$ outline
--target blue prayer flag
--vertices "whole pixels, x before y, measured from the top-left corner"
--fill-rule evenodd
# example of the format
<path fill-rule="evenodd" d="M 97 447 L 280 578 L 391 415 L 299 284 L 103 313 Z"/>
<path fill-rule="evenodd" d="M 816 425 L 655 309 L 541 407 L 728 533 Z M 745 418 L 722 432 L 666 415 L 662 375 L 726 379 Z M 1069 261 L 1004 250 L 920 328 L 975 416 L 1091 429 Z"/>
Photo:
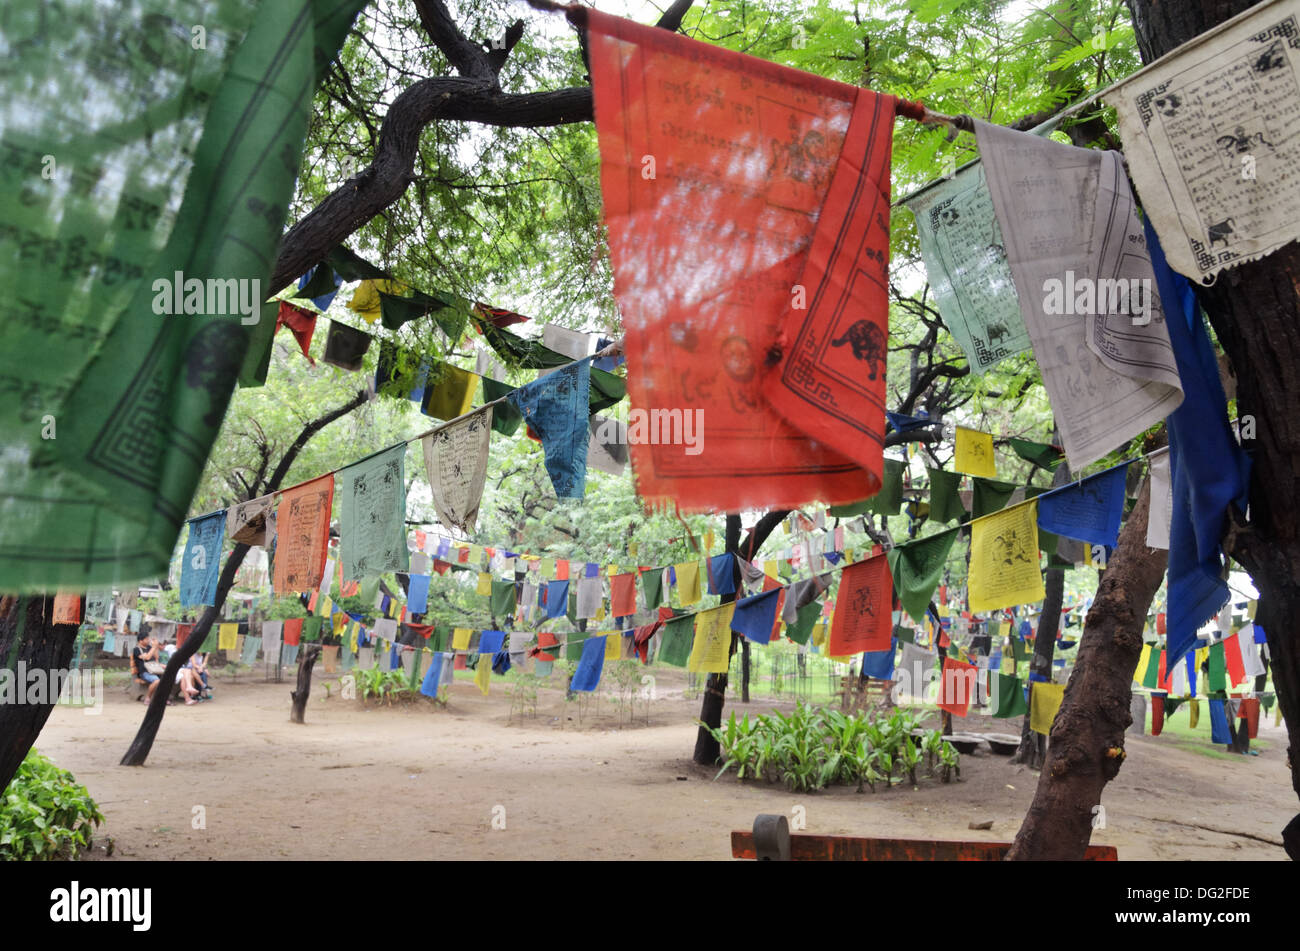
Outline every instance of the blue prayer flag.
<path fill-rule="evenodd" d="M 1045 531 L 1099 545 L 1112 546 L 1116 544 L 1124 507 L 1127 460 L 1096 475 L 1089 477 L 1074 485 L 1050 491 L 1038 496 L 1038 526 Z"/>
<path fill-rule="evenodd" d="M 226 510 L 221 510 L 189 521 L 190 528 L 182 563 L 179 595 L 181 607 L 215 604 L 217 586 L 220 573 L 221 550 L 225 534 Z"/>
<path fill-rule="evenodd" d="M 427 612 L 427 602 L 431 575 L 409 575 L 408 596 L 407 607 L 409 612 L 415 614 L 423 614 Z"/>
<path fill-rule="evenodd" d="M 1213 743 L 1231 744 L 1233 741 L 1226 710 L 1226 701 L 1222 699 L 1209 699 L 1209 708 L 1212 739 Z"/>
<path fill-rule="evenodd" d="M 775 588 L 759 594 L 738 600 L 735 607 L 731 626 L 732 630 L 757 643 L 768 644 L 776 621 L 776 613 L 778 597 L 782 589 Z"/>
<path fill-rule="evenodd" d="M 897 643 L 896 639 L 891 639 L 891 647 L 885 650 L 863 653 L 861 672 L 862 676 L 880 680 L 892 680 L 895 664 L 895 650 Z"/>
<path fill-rule="evenodd" d="M 708 593 L 715 595 L 730 594 L 735 592 L 734 567 L 734 556 L 729 552 L 708 558 Z"/>
<path fill-rule="evenodd" d="M 569 583 L 569 579 L 550 581 L 547 586 L 546 618 L 559 618 L 565 616 L 567 610 Z"/>
<path fill-rule="evenodd" d="M 577 667 L 571 681 L 570 688 L 574 691 L 592 692 L 596 689 L 600 681 L 606 648 L 606 636 L 589 637 L 584 645 Z"/>
<path fill-rule="evenodd" d="M 505 640 L 505 632 L 499 631 L 483 631 L 480 635 L 478 650 L 480 654 L 495 654 L 501 651 Z"/>
<path fill-rule="evenodd" d="M 544 450 L 546 467 L 558 498 L 580 498 L 584 495 L 587 452 L 590 435 L 588 425 L 589 415 L 590 363 L 589 358 L 560 368 L 537 380 L 511 391 L 506 398 L 522 414 L 528 425 L 540 438 Z"/>

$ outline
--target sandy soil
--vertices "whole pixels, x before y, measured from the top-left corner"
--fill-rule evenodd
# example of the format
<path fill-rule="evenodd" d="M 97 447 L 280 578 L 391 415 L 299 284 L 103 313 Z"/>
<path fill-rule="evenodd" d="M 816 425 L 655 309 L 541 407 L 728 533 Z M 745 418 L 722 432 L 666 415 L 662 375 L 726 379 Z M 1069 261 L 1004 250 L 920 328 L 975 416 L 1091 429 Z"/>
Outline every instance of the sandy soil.
<path fill-rule="evenodd" d="M 608 700 L 581 718 L 559 691 L 543 691 L 536 718 L 511 718 L 506 686 L 497 679 L 485 699 L 469 681 L 453 684 L 448 706 L 367 707 L 314 689 L 305 726 L 288 722 L 290 683 L 267 683 L 245 674 L 235 683 L 221 680 L 213 703 L 170 707 L 146 768 L 118 767 L 144 709 L 110 686 L 101 715 L 56 708 L 37 746 L 86 785 L 108 818 L 96 841 L 96 857 L 104 858 L 106 836 L 114 841 L 113 859 L 729 859 L 729 831 L 751 827 L 755 814 L 805 808 L 808 832 L 1010 841 L 1032 798 L 1037 775 L 986 751 L 962 758 L 962 781 L 858 794 L 851 789 L 796 795 L 779 786 L 720 780 L 691 764 L 698 700 L 682 698 L 682 674 L 657 670 L 659 697 L 634 725 L 619 724 Z M 1212 757 L 1208 740 L 1129 736 L 1127 763 L 1105 792 L 1106 828 L 1094 833 L 1093 843 L 1117 845 L 1121 859 L 1284 859 L 1278 832 L 1296 811 L 1285 768 L 1285 734 L 1268 720 L 1257 757 Z M 972 716 L 964 729 L 1004 732 L 1019 721 L 988 721 Z M 728 708 L 762 713 L 771 703 L 742 705 L 728 697 Z M 203 806 L 207 828 L 192 829 L 195 806 Z M 989 820 L 991 831 L 970 831 L 968 823 Z"/>

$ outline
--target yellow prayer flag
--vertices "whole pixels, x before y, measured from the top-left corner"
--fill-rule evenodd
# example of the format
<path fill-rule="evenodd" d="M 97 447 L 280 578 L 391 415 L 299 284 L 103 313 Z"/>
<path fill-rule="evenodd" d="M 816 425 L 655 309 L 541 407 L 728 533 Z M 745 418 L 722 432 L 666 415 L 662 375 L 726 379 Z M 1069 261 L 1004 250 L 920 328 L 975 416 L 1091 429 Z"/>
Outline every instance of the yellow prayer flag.
<path fill-rule="evenodd" d="M 348 615 L 344 612 L 340 611 L 333 615 L 331 619 L 333 635 L 339 635 L 347 625 L 350 619 Z"/>
<path fill-rule="evenodd" d="M 1001 658 L 1000 673 L 1008 675 L 1015 675 L 1016 669 L 1014 654 L 1008 649 L 1002 654 Z"/>
<path fill-rule="evenodd" d="M 405 291 L 405 286 L 395 281 L 366 279 L 362 281 L 355 291 L 347 306 L 369 323 L 373 323 L 382 317 L 382 304 L 379 291 L 401 297 Z"/>
<path fill-rule="evenodd" d="M 1152 644 L 1146 643 L 1142 647 L 1133 679 L 1135 683 L 1141 684 L 1145 677 L 1146 672 L 1152 656 Z M 1158 650 L 1155 655 L 1158 659 Z"/>
<path fill-rule="evenodd" d="M 490 573 L 481 571 L 478 575 L 476 593 L 477 595 L 490 596 L 492 592 L 492 577 Z"/>
<path fill-rule="evenodd" d="M 970 610 L 979 613 L 1042 600 L 1046 594 L 1039 564 L 1036 517 L 1037 501 L 1032 500 L 972 522 L 971 558 L 968 583 Z"/>
<path fill-rule="evenodd" d="M 764 560 L 763 569 L 764 574 L 776 580 L 779 580 L 779 561 L 772 559 Z"/>
<path fill-rule="evenodd" d="M 600 603 L 596 614 L 593 620 L 599 621 L 605 619 L 606 615 L 606 605 L 604 600 L 602 599 Z"/>
<path fill-rule="evenodd" d="M 715 534 L 712 530 L 708 530 L 704 533 L 703 540 L 704 552 L 706 555 L 712 551 L 715 538 Z"/>
<path fill-rule="evenodd" d="M 1011 632 L 1011 621 L 1002 621 L 999 625 L 999 636 L 1004 637 L 1010 636 Z"/>
<path fill-rule="evenodd" d="M 332 598 L 327 594 L 323 592 L 317 602 L 316 612 L 319 616 L 328 618 L 331 614 L 332 604 Z"/>
<path fill-rule="evenodd" d="M 731 602 L 695 615 L 693 647 L 688 661 L 688 672 L 722 673 L 727 671 L 730 659 L 731 625 L 736 603 Z"/>
<path fill-rule="evenodd" d="M 238 623 L 224 623 L 219 625 L 218 649 L 225 650 L 234 650 L 238 634 Z"/>
<path fill-rule="evenodd" d="M 941 603 L 936 606 L 940 619 L 949 617 L 950 613 L 948 606 L 945 604 Z"/>
<path fill-rule="evenodd" d="M 612 564 L 607 567 L 606 571 L 608 576 L 612 577 L 621 573 L 618 564 Z"/>
<path fill-rule="evenodd" d="M 822 647 L 826 641 L 828 629 L 826 620 L 822 619 L 817 621 L 814 625 L 811 636 L 811 641 L 814 647 Z"/>
<path fill-rule="evenodd" d="M 1247 615 L 1250 620 L 1254 621 L 1256 617 L 1256 613 L 1258 602 L 1258 600 L 1247 600 Z"/>
<path fill-rule="evenodd" d="M 1034 682 L 1031 689 L 1030 708 L 1030 725 L 1032 730 L 1044 735 L 1049 734 L 1062 702 L 1065 685 L 1039 682 Z"/>
<path fill-rule="evenodd" d="M 992 435 L 958 426 L 956 427 L 954 471 L 980 477 L 997 479 Z"/>
<path fill-rule="evenodd" d="M 453 650 L 467 650 L 469 646 L 472 634 L 472 629 L 456 628 L 453 632 L 453 639 L 452 644 Z"/>
<path fill-rule="evenodd" d="M 358 634 L 359 626 L 355 621 L 350 625 L 349 644 L 350 650 L 355 653 L 358 649 Z"/>
<path fill-rule="evenodd" d="M 467 546 L 469 553 L 469 562 L 472 564 L 479 564 L 483 557 L 484 552 L 481 546 L 474 544 L 470 544 Z"/>
<path fill-rule="evenodd" d="M 1193 729 L 1197 727 L 1199 718 L 1198 700 L 1192 698 L 1189 702 L 1189 726 Z M 1279 710 L 1280 713 L 1280 705 Z"/>
<path fill-rule="evenodd" d="M 489 687 L 492 663 L 492 655 L 484 653 L 480 655 L 475 676 L 475 682 L 482 693 L 486 696 L 489 692 Z"/>
<path fill-rule="evenodd" d="M 543 558 L 540 563 L 540 567 L 539 571 L 543 579 L 548 580 L 554 580 L 556 571 L 556 560 L 552 558 Z"/>
<path fill-rule="evenodd" d="M 639 549 L 638 543 L 635 541 L 630 541 L 628 544 L 628 553 L 631 559 L 635 559 L 638 557 Z"/>
<path fill-rule="evenodd" d="M 622 636 L 620 631 L 612 631 L 602 635 L 596 635 L 605 637 L 605 650 L 603 662 L 614 661 L 621 659 L 622 653 Z"/>
<path fill-rule="evenodd" d="M 443 365 L 441 369 L 441 376 L 436 382 L 428 384 L 422 409 L 425 414 L 435 419 L 450 420 L 468 413 L 472 406 L 481 378 L 476 374 L 451 365 Z"/>
<path fill-rule="evenodd" d="M 680 606 L 686 606 L 697 603 L 701 598 L 699 578 L 699 561 L 693 561 L 674 565 L 677 592 Z"/>

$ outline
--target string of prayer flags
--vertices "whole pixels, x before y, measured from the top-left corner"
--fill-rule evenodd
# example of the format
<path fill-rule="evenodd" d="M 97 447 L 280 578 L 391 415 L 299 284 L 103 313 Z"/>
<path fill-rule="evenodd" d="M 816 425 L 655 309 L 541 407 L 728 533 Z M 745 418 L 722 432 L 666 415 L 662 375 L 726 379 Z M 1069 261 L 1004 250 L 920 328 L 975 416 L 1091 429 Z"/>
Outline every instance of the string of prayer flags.
<path fill-rule="evenodd" d="M 866 498 L 878 488 L 883 437 L 889 153 L 895 100 L 627 20 L 584 10 L 601 164 L 602 191 L 618 300 L 626 329 L 624 341 L 633 411 L 663 410 L 683 425 L 677 439 L 633 440 L 631 451 L 639 493 L 652 504 L 670 500 L 684 510 L 790 507 L 818 497 L 834 504 Z M 679 123 L 682 107 L 676 87 L 683 74 L 711 95 L 691 96 L 689 122 Z M 684 453 L 681 436 L 698 421 L 703 428 L 700 454 Z M 855 446 L 852 461 L 830 449 L 830 445 Z M 767 354 L 781 355 L 769 376 L 762 369 Z"/>
<path fill-rule="evenodd" d="M 353 372 L 362 370 L 364 356 L 368 351 L 372 341 L 372 335 L 336 321 L 331 321 L 326 340 L 325 352 L 322 358 L 325 363 Z"/>
<path fill-rule="evenodd" d="M 571 691 L 586 692 L 594 691 L 599 685 L 606 653 L 606 642 L 608 635 L 590 636 L 582 645 L 577 667 L 571 679 L 569 686 Z"/>
<path fill-rule="evenodd" d="M 478 375 L 450 364 L 442 363 L 435 366 L 434 372 L 440 374 L 435 382 L 426 382 L 421 408 L 424 415 L 443 420 L 455 419 L 470 412 L 480 379 Z"/>
<path fill-rule="evenodd" d="M 435 511 L 443 524 L 469 534 L 474 531 L 485 482 L 495 407 L 485 407 L 480 410 L 423 438 L 422 445 L 426 471 Z"/>
<path fill-rule="evenodd" d="M 337 475 L 341 488 L 341 560 L 344 579 L 357 580 L 391 571 L 404 572 L 409 569 L 409 553 L 405 538 L 405 511 L 406 491 L 404 477 L 406 443 L 401 444 L 372 455 L 339 471 Z"/>
<path fill-rule="evenodd" d="M 588 403 L 590 383 L 590 362 L 585 360 L 559 368 L 555 372 L 510 392 L 507 399 L 521 413 L 531 429 L 540 437 L 545 454 L 545 464 L 558 498 L 582 498 L 585 488 L 586 457 L 589 439 L 588 420 Z"/>
<path fill-rule="evenodd" d="M 1175 661 L 1195 645 L 1197 632 L 1230 596 L 1223 577 L 1222 539 L 1230 505 L 1244 513 L 1247 509 L 1251 462 L 1236 440 L 1227 418 L 1225 397 L 1218 371 L 1218 364 L 1190 283 L 1170 270 L 1155 232 L 1147 227 L 1146 236 L 1160 297 L 1169 303 L 1168 332 L 1180 375 L 1185 383 L 1185 400 L 1168 418 L 1171 501 L 1168 567 L 1168 647 Z"/>
<path fill-rule="evenodd" d="M 964 352 L 973 374 L 980 375 L 1007 357 L 1030 349 L 1031 345 L 1024 323 L 982 165 L 976 165 L 928 188 L 905 203 L 915 217 L 922 256 L 938 310 L 947 328 Z"/>
<path fill-rule="evenodd" d="M 1067 487 L 1058 489 L 1040 497 L 1037 502 L 1039 527 L 1048 531 L 1093 544 L 1112 548 L 1116 545 L 1125 502 L 1126 473 L 1129 462 L 1125 461 L 1104 471 Z"/>
<path fill-rule="evenodd" d="M 967 513 L 961 502 L 959 491 L 961 477 L 959 473 L 936 469 L 927 468 L 927 473 L 930 483 L 929 519 L 942 524 L 956 520 L 961 520 Z"/>
<path fill-rule="evenodd" d="M 944 657 L 942 662 L 938 703 L 939 708 L 955 716 L 963 717 L 967 716 L 971 702 L 975 699 L 977 682 L 980 672 L 976 666 L 950 657 Z"/>
<path fill-rule="evenodd" d="M 920 620 L 926 616 L 932 596 L 944 571 L 948 555 L 960 531 L 955 527 L 934 535 L 892 548 L 887 555 L 895 589 L 904 609 L 913 619 Z"/>
<path fill-rule="evenodd" d="M 990 676 L 996 677 L 996 686 L 993 692 L 994 707 L 992 716 L 996 718 L 1008 718 L 1025 715 L 1030 712 L 1022 682 L 1013 674 L 996 673 Z"/>
<path fill-rule="evenodd" d="M 887 557 L 877 556 L 846 567 L 841 573 L 833 624 L 830 631 L 828 650 L 832 656 L 845 656 L 867 651 L 884 650 L 892 641 L 893 624 L 891 608 L 893 584 Z"/>
<path fill-rule="evenodd" d="M 955 453 L 953 467 L 956 472 L 991 479 L 997 476 L 992 435 L 967 428 L 958 425 L 955 436 Z"/>
<path fill-rule="evenodd" d="M 1260 4 L 1226 29 L 1196 37 L 1155 64 L 1114 87 L 1104 98 L 1115 110 L 1133 181 L 1143 199 L 1143 210 L 1169 248 L 1169 264 L 1180 273 L 1207 284 L 1219 271 L 1266 255 L 1300 237 L 1300 185 L 1291 173 L 1300 163 L 1300 146 L 1290 134 L 1300 56 L 1293 43 L 1300 4 L 1294 0 Z"/>
<path fill-rule="evenodd" d="M 1071 468 L 1079 471 L 1169 415 L 1184 398 L 1135 204 L 1118 153 L 1079 148 L 976 120 L 976 137 L 1026 325 Z"/>
<path fill-rule="evenodd" d="M 1015 484 L 990 479 L 974 478 L 973 483 L 971 512 L 972 518 L 978 518 L 1002 510 L 1008 503 L 1019 486 Z"/>
<path fill-rule="evenodd" d="M 331 474 L 319 478 L 285 490 L 281 493 L 276 513 L 277 534 L 273 581 L 273 591 L 278 594 L 302 592 L 319 587 L 327 558 L 329 531 L 335 481 Z"/>
<path fill-rule="evenodd" d="M 694 641 L 687 667 L 691 673 L 725 673 L 729 667 L 731 639 L 731 624 L 736 606 L 733 601 L 708 610 L 695 613 Z"/>
<path fill-rule="evenodd" d="M 226 510 L 220 510 L 189 521 L 189 534 L 182 560 L 179 593 L 180 605 L 184 608 L 201 605 L 214 605 L 221 568 L 221 554 L 226 525 Z"/>
<path fill-rule="evenodd" d="M 755 643 L 766 644 L 770 642 L 777 619 L 777 608 L 782 589 L 774 589 L 736 601 L 730 628 Z"/>
<path fill-rule="evenodd" d="M 971 523 L 971 550 L 968 594 L 971 611 L 977 613 L 1041 601 L 1045 594 L 1038 553 L 1036 515 L 1038 500 L 1032 500 Z"/>
<path fill-rule="evenodd" d="M 1030 693 L 1030 729 L 1045 736 L 1050 734 L 1052 726 L 1061 706 L 1066 685 L 1044 682 L 1032 682 Z"/>

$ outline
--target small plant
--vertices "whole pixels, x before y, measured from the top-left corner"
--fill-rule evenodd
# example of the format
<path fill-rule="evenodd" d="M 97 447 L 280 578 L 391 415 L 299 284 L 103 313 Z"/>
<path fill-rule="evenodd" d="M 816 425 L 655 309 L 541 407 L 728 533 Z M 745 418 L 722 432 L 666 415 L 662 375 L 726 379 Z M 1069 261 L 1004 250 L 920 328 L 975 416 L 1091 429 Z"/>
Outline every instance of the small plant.
<path fill-rule="evenodd" d="M 84 786 L 77 784 L 71 773 L 57 767 L 33 748 L 28 753 L 0 801 L 0 860 L 48 860 L 73 859 L 90 846 L 93 829 L 104 821 L 104 817 Z"/>

